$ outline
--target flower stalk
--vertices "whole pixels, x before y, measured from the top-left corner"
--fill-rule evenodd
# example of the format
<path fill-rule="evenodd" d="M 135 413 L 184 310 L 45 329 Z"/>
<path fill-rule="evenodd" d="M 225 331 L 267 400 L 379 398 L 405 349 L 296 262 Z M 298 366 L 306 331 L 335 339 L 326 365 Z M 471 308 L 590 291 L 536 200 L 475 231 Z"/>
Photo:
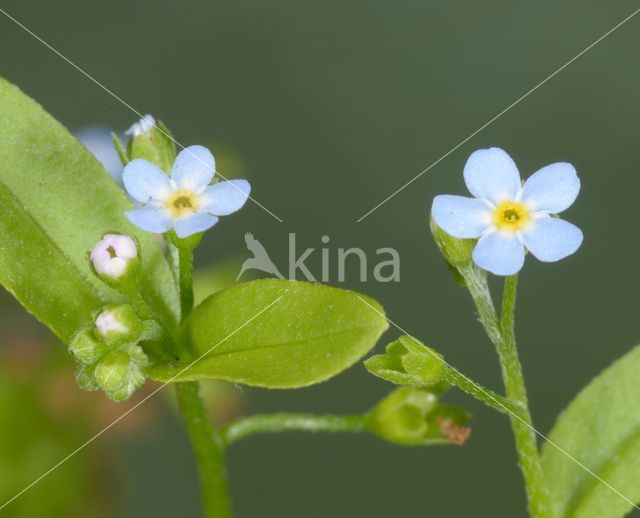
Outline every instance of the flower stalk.
<path fill-rule="evenodd" d="M 175 278 L 178 285 L 180 301 L 181 319 L 183 321 L 187 318 L 193 309 L 194 299 L 192 282 L 193 270 L 193 247 L 187 246 L 175 240 L 177 242 L 169 242 L 168 245 Z"/>
<path fill-rule="evenodd" d="M 175 383 L 179 408 L 192 445 L 198 468 L 203 505 L 206 518 L 229 518 L 231 513 L 224 457 L 224 443 L 220 433 L 209 420 L 201 395 L 200 382 Z M 187 318 L 193 308 L 194 301 L 192 279 L 194 245 L 176 240 L 168 239 L 174 274 L 179 286 L 182 323 Z"/>
<path fill-rule="evenodd" d="M 220 433 L 214 428 L 208 418 L 200 393 L 200 384 L 197 382 L 175 383 L 179 407 L 186 428 L 190 438 L 197 463 L 200 480 L 204 511 L 206 518 L 229 518 L 231 514 L 224 460 L 224 448 Z"/>
<path fill-rule="evenodd" d="M 304 432 L 326 432 L 331 433 L 350 432 L 355 433 L 367 431 L 366 415 L 334 415 L 328 414 L 324 415 L 289 413 L 282 412 L 273 414 L 257 414 L 239 419 L 222 428 L 220 432 L 225 444 L 231 444 L 246 437 L 263 433 L 273 433 L 297 431 Z"/>
<path fill-rule="evenodd" d="M 521 410 L 517 413 L 510 413 L 512 427 L 521 470 L 523 474 L 528 499 L 529 513 L 532 518 L 549 518 L 551 514 L 548 501 L 548 494 L 540 460 L 535 431 L 529 409 L 525 383 L 519 358 L 517 352 L 514 329 L 517 286 L 517 275 L 507 277 L 505 281 L 501 319 L 498 320 L 485 273 L 473 264 L 459 269 L 471 294 L 482 324 L 488 336 L 495 346 L 499 357 L 507 399 Z"/>

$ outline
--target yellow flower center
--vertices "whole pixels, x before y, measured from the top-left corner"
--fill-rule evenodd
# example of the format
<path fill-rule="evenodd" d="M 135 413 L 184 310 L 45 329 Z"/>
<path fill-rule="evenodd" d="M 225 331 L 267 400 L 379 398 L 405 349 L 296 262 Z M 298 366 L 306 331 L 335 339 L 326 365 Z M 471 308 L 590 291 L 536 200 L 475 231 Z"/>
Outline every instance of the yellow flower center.
<path fill-rule="evenodd" d="M 494 209 L 493 216 L 493 221 L 496 227 L 500 230 L 504 230 L 517 231 L 522 229 L 530 223 L 531 219 L 531 215 L 529 210 L 524 204 L 508 201 L 503 201 Z"/>
<path fill-rule="evenodd" d="M 172 193 L 165 203 L 165 207 L 174 218 L 177 218 L 183 216 L 188 213 L 192 213 L 197 211 L 199 206 L 198 199 L 191 190 L 181 189 Z"/>

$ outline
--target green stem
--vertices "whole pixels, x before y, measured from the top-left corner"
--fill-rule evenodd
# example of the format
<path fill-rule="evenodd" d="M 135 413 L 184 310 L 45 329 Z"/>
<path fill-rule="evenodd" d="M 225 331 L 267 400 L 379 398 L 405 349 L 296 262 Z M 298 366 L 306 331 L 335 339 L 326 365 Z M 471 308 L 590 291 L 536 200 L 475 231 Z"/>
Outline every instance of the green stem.
<path fill-rule="evenodd" d="M 144 320 L 152 320 L 155 318 L 149 306 L 138 290 L 137 284 L 133 286 L 127 287 L 127 289 L 123 289 L 123 293 L 128 297 L 132 307 L 133 307 L 138 315 Z"/>
<path fill-rule="evenodd" d="M 514 275 L 505 279 L 500 326 L 503 338 L 498 347 L 499 354 L 506 394 L 508 398 L 522 405 L 523 413 L 519 419 L 512 417 L 511 421 L 521 468 L 525 476 L 528 489 L 530 513 L 532 517 L 547 517 L 551 516 L 548 493 L 539 455 L 536 435 L 529 409 L 525 382 L 520 361 L 518 356 L 515 338 L 515 312 L 518 276 Z"/>
<path fill-rule="evenodd" d="M 202 400 L 199 382 L 176 383 L 176 390 L 179 408 L 191 441 L 198 468 L 205 518 L 229 518 L 231 514 L 228 490 L 225 471 L 224 444 L 220 431 L 215 429 L 209 420 Z M 179 242 L 179 247 L 173 241 L 173 235 L 167 241 L 170 262 L 180 294 L 181 322 L 183 323 L 193 309 L 194 302 L 192 281 L 193 259 L 193 250 L 200 238 Z"/>
<path fill-rule="evenodd" d="M 490 407 L 502 413 L 509 415 L 515 414 L 520 415 L 522 412 L 522 406 L 500 395 L 472 380 L 467 376 L 456 370 L 449 369 L 446 374 L 444 381 L 455 386 L 466 393 Z"/>
<path fill-rule="evenodd" d="M 159 353 L 166 357 L 168 361 L 172 362 L 178 360 L 178 354 L 175 347 L 175 342 L 169 334 L 168 330 L 158 323 L 154 314 L 150 307 L 139 291 L 137 286 L 133 286 L 123 292 L 128 298 L 130 303 L 138 315 L 145 322 L 144 335 L 144 340 L 155 340 L 161 345 L 162 349 Z"/>
<path fill-rule="evenodd" d="M 467 267 L 460 268 L 460 272 L 464 277 L 477 309 L 482 324 L 487 334 L 496 347 L 500 361 L 507 399 L 520 408 L 520 412 L 510 415 L 513 432 L 520 465 L 524 478 L 528 500 L 529 513 L 532 518 L 547 518 L 551 516 L 546 485 L 540 461 L 536 438 L 529 409 L 523 374 L 516 347 L 514 325 L 517 284 L 517 276 L 507 277 L 505 281 L 501 321 L 498 320 L 485 273 L 472 264 Z"/>
<path fill-rule="evenodd" d="M 200 386 L 198 382 L 175 383 L 179 407 L 189 436 L 197 463 L 200 479 L 203 504 L 206 518 L 229 518 L 231 515 L 226 476 L 224 465 L 224 447 L 220 432 L 215 430 L 209 420 L 200 393 Z"/>
<path fill-rule="evenodd" d="M 193 267 L 193 248 L 186 243 L 179 246 L 169 241 L 168 243 L 170 260 L 178 286 L 180 298 L 181 314 L 181 320 L 184 321 L 188 316 L 193 308 L 194 301 L 192 281 Z"/>
<path fill-rule="evenodd" d="M 281 413 L 273 414 L 259 414 L 242 418 L 222 428 L 220 432 L 227 445 L 249 436 L 262 433 L 274 433 L 290 431 L 319 432 L 337 433 L 342 432 L 362 432 L 367 431 L 365 415 L 325 415 Z"/>

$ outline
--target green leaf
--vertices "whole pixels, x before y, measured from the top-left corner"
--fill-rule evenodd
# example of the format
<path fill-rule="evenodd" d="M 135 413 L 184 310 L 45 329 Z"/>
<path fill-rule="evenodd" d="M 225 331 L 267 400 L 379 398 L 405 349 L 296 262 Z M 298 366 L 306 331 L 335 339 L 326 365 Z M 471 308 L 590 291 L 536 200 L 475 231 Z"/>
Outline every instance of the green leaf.
<path fill-rule="evenodd" d="M 127 198 L 93 156 L 57 122 L 36 103 L 14 86 L 0 78 L 0 242 L 0 284 L 13 294 L 32 314 L 52 329 L 57 336 L 68 343 L 75 331 L 89 323 L 93 312 L 108 302 L 122 302 L 121 296 L 94 277 L 88 266 L 87 254 L 106 230 L 135 235 L 140 242 L 143 265 L 141 282 L 144 295 L 154 310 L 168 323 L 174 322 L 178 313 L 178 297 L 168 265 L 152 236 L 136 229 L 124 218 L 124 211 L 132 208 Z"/>
<path fill-rule="evenodd" d="M 640 502 L 640 401 L 640 347 L 636 347 L 600 374 L 584 388 L 561 415 L 550 435 L 551 440 L 624 496 L 620 496 L 548 442 L 543 449 L 543 466 L 556 515 L 579 518 L 617 518 L 626 515 L 633 507 L 626 498 L 636 503 Z"/>
<path fill-rule="evenodd" d="M 178 366 L 151 367 L 149 376 L 161 381 L 182 381 L 212 378 L 271 388 L 289 388 L 305 386 L 326 380 L 352 365 L 371 349 L 388 326 L 382 307 L 371 298 L 349 291 L 311 283 L 270 279 L 242 283 L 212 295 L 194 310 L 188 321 L 187 333 L 191 354 L 181 360 Z M 184 372 L 180 372 L 201 355 L 205 356 Z"/>

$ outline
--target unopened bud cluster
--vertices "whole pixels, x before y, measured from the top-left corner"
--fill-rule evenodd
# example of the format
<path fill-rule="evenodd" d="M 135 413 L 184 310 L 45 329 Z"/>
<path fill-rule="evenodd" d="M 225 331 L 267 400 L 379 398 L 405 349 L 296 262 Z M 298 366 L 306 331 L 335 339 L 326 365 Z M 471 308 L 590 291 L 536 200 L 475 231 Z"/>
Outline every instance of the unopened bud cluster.
<path fill-rule="evenodd" d="M 102 389 L 111 400 L 120 401 L 127 398 L 145 382 L 144 369 L 148 364 L 148 359 L 138 344 L 142 336 L 143 323 L 130 305 L 113 306 L 109 305 L 96 315 L 95 326 L 85 328 L 77 332 L 70 345 L 70 351 L 79 363 L 76 372 L 76 379 L 81 388 L 88 390 Z"/>

